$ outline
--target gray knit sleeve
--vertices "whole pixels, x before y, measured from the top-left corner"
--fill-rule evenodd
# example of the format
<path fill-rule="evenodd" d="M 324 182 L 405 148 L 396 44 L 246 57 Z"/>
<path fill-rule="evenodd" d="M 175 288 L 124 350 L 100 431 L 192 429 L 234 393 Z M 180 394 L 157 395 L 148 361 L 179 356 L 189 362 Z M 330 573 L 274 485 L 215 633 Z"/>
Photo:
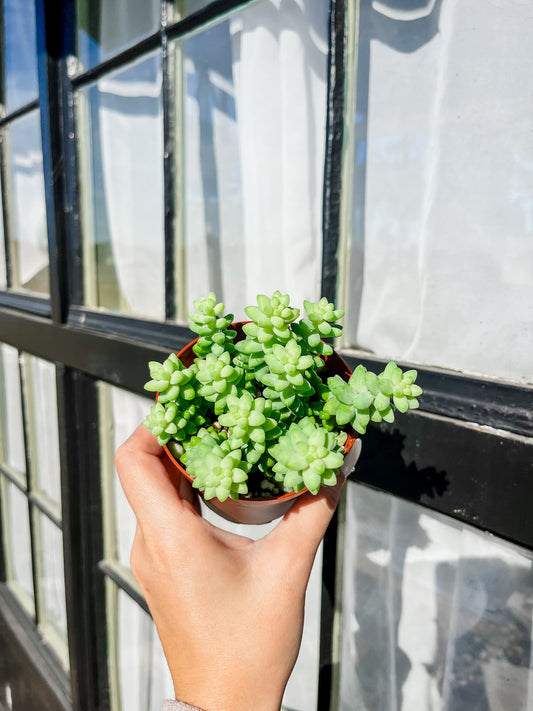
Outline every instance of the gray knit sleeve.
<path fill-rule="evenodd" d="M 178 701 L 174 700 L 165 700 L 161 708 L 161 711 L 203 711 L 197 707 L 191 706 L 183 702 Z"/>

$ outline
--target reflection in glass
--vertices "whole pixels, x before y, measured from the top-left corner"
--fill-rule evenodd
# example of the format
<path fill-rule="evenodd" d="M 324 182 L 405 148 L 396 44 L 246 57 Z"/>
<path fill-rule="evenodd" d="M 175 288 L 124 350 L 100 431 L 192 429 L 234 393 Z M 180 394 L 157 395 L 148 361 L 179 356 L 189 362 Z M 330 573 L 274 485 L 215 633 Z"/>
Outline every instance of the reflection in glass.
<path fill-rule="evenodd" d="M 530 3 L 442 2 L 361 2 L 358 29 L 357 92 L 355 112 L 345 120 L 353 132 L 353 189 L 346 199 L 352 216 L 344 259 L 345 287 L 340 306 L 347 310 L 344 345 L 372 351 L 378 356 L 533 382 L 532 276 L 533 272 L 533 138 L 529 117 L 533 109 L 533 93 L 523 89 L 529 84 L 533 50 L 530 33 L 531 11 Z"/>
<path fill-rule="evenodd" d="M 28 386 L 28 396 L 29 432 L 32 454 L 31 460 L 32 466 L 33 488 L 37 487 L 59 506 L 61 505 L 59 448 L 57 402 L 55 366 L 51 363 L 32 356 L 27 356 L 27 365 L 26 374 Z"/>
<path fill-rule="evenodd" d="M 156 319 L 164 319 L 164 279 L 163 134 L 161 88 L 161 56 L 153 54 L 80 90 L 82 135 L 88 138 L 81 148 L 85 276 L 85 303 L 90 306 Z"/>
<path fill-rule="evenodd" d="M 49 266 L 42 151 L 39 110 L 35 110 L 23 117 L 10 122 L 7 129 L 12 222 L 11 227 L 11 254 L 13 286 L 44 294 L 49 294 Z"/>
<path fill-rule="evenodd" d="M 109 656 L 112 704 L 112 711 L 159 711 L 162 699 L 174 697 L 173 684 L 154 623 L 149 615 L 123 591 L 108 579 L 107 584 L 109 644 L 110 652 Z"/>
<path fill-rule="evenodd" d="M 64 575 L 62 531 L 46 516 L 35 510 L 37 546 L 39 551 L 38 580 L 38 588 L 40 596 L 41 608 L 41 625 L 53 632 L 53 639 L 56 637 L 65 651 L 67 647 L 67 632 Z"/>
<path fill-rule="evenodd" d="M 25 475 L 26 468 L 22 408 L 22 400 L 20 382 L 19 357 L 17 349 L 2 343 L 0 347 L 0 455 L 2 462 L 21 475 Z"/>
<path fill-rule="evenodd" d="M 329 3 L 324 0 L 301 0 L 292 3 L 256 2 L 218 24 L 176 42 L 178 58 L 177 95 L 182 97 L 184 129 L 178 154 L 184 154 L 182 194 L 185 253 L 186 293 L 179 313 L 186 313 L 194 299 L 213 289 L 228 309 L 240 317 L 244 306 L 254 302 L 257 292 L 270 294 L 276 289 L 291 293 L 296 307 L 305 299 L 319 299 L 322 234 L 321 230 L 326 106 Z"/>
<path fill-rule="evenodd" d="M 37 57 L 36 38 L 35 0 L 3 0 L 4 44 L 4 74 L 7 114 L 38 97 Z"/>
<path fill-rule="evenodd" d="M 26 496 L 14 485 L 4 477 L 0 476 L 2 504 L 2 515 L 4 534 L 5 554 L 7 570 L 7 581 L 29 611 L 33 617 L 35 613 L 34 606 L 33 576 L 32 569 L 28 504 Z"/>
<path fill-rule="evenodd" d="M 102 456 L 106 461 L 102 462 L 104 505 L 107 524 L 105 528 L 105 555 L 108 560 L 116 561 L 129 570 L 129 561 L 136 525 L 136 519 L 124 493 L 113 465 L 114 453 L 144 419 L 148 413 L 153 402 L 150 398 L 136 395 L 118 388 L 100 382 L 99 388 L 100 396 L 100 418 L 102 441 L 108 440 L 102 449 Z"/>
<path fill-rule="evenodd" d="M 161 7 L 161 0 L 107 0 L 103 2 L 95 0 L 77 0 L 77 28 L 78 56 L 83 70 L 87 69 L 101 62 L 159 29 Z"/>
<path fill-rule="evenodd" d="M 470 711 L 474 709 L 527 709 L 533 690 L 533 659 L 531 655 L 533 636 L 533 554 L 424 508 L 351 482 L 347 486 L 346 526 L 343 545 L 344 565 L 340 711 L 375 711 L 408 711 L 419 708 L 429 711 Z"/>
<path fill-rule="evenodd" d="M 173 4 L 173 9 L 172 20 L 176 21 L 198 11 L 212 2 L 212 0 L 176 0 Z"/>

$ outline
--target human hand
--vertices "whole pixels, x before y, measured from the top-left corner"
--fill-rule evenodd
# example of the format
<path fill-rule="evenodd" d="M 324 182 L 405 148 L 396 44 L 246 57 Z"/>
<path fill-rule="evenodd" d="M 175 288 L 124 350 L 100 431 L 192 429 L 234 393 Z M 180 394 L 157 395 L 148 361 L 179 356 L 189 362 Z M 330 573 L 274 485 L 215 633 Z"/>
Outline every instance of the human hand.
<path fill-rule="evenodd" d="M 137 518 L 137 528 L 131 554 L 131 567 L 148 604 L 158 631 L 173 680 L 176 698 L 210 711 L 278 711 L 287 681 L 297 658 L 302 636 L 305 592 L 316 551 L 335 510 L 344 478 L 334 487 L 324 487 L 317 496 L 305 495 L 298 500 L 272 532 L 257 541 L 223 531 L 201 518 L 198 512 L 196 495 L 189 482 L 173 468 L 155 439 L 140 425 L 116 453 L 115 462 L 123 488 Z M 356 441 L 342 470 L 346 476 L 353 467 L 360 452 L 360 439 Z"/>

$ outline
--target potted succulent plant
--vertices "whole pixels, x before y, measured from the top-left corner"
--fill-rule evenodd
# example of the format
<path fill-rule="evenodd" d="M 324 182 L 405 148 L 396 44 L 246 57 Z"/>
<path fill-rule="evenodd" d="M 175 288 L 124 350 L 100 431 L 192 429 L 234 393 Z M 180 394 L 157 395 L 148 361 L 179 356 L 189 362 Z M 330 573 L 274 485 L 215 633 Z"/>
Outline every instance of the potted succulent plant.
<path fill-rule="evenodd" d="M 182 474 L 188 477 L 210 506 L 229 519 L 245 523 L 264 523 L 286 512 L 295 497 L 307 491 L 317 494 L 321 486 L 335 485 L 340 467 L 358 435 L 363 435 L 369 422 L 394 421 L 395 412 L 417 408 L 421 388 L 415 384 L 416 371 L 403 371 L 392 362 L 378 375 L 359 365 L 353 373 L 325 339 L 339 336 L 343 329 L 337 322 L 345 314 L 323 298 L 317 303 L 304 301 L 306 317 L 297 320 L 301 312 L 289 305 L 289 296 L 276 291 L 271 298 L 259 294 L 256 304 L 245 309 L 249 322 L 233 323 L 233 314 L 224 314 L 224 304 L 218 303 L 214 293 L 193 303 L 197 310 L 189 313 L 190 327 L 198 336 L 179 353 L 170 355 L 163 363 L 149 363 L 151 380 L 144 387 L 158 395 L 144 423 Z"/>

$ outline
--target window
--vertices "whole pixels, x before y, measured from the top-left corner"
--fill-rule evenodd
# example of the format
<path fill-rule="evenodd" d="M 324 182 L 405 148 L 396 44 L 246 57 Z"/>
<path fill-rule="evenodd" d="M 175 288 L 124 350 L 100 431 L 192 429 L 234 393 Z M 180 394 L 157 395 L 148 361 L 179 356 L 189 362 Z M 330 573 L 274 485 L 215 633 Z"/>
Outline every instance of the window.
<path fill-rule="evenodd" d="M 348 214 L 344 264 L 345 282 L 341 297 L 350 315 L 344 345 L 367 350 L 378 355 L 527 382 L 533 381 L 532 348 L 531 276 L 533 272 L 530 208 L 532 141 L 527 122 L 529 96 L 517 88 L 526 81 L 530 41 L 526 30 L 531 8 L 494 5 L 476 22 L 483 4 L 420 3 L 420 11 L 393 10 L 392 3 L 361 3 L 356 96 L 348 117 L 354 150 L 346 157 L 353 173 L 353 187 L 346 206 Z"/>
<path fill-rule="evenodd" d="M 529 699 L 531 666 L 530 646 L 532 629 L 527 609 L 533 582 L 532 554 L 490 537 L 421 507 L 350 482 L 347 494 L 346 525 L 343 546 L 345 573 L 342 605 L 350 614 L 351 624 L 343 626 L 341 665 L 341 709 L 416 708 L 423 698 L 423 708 L 471 708 L 480 703 L 489 708 L 501 703 L 506 708 L 526 708 Z M 512 685 L 501 684 L 504 678 L 512 679 Z"/>
<path fill-rule="evenodd" d="M 303 645 L 284 700 L 286 711 L 404 709 L 472 709 L 474 695 L 485 710 L 526 708 L 531 697 L 531 606 L 533 537 L 530 523 L 533 384 L 530 359 L 532 326 L 530 176 L 530 9 L 525 2 L 461 3 L 358 0 L 76 0 L 3 0 L 0 4 L 0 470 L 0 650 L 0 704 L 24 710 L 29 695 L 41 709 L 118 711 L 156 709 L 173 688 L 154 625 L 128 563 L 136 522 L 113 470 L 113 452 L 148 412 L 147 363 L 178 351 L 191 339 L 184 325 L 193 300 L 213 289 L 237 319 L 256 293 L 288 292 L 295 304 L 324 295 L 346 310 L 342 357 L 379 371 L 390 356 L 417 368 L 426 396 L 419 411 L 365 435 L 362 456 L 315 563 L 307 596 Z"/>
<path fill-rule="evenodd" d="M 1 347 L 1 373 L 2 385 L 0 432 L 1 446 L 0 481 L 2 488 L 2 509 L 6 527 L 4 545 L 8 584 L 58 656 L 64 666 L 68 668 L 68 651 L 62 533 L 57 409 L 54 365 L 23 353 L 21 358 L 16 349 L 4 344 Z"/>
<path fill-rule="evenodd" d="M 80 145 L 82 164 L 81 186 L 83 195 L 84 217 L 85 304 L 162 321 L 165 316 L 164 270 L 163 173 L 163 121 L 161 93 L 161 56 L 158 52 L 103 77 L 97 82 L 83 87 L 79 92 L 80 124 L 86 140 Z"/>
<path fill-rule="evenodd" d="M 49 292 L 48 253 L 44 188 L 43 163 L 38 95 L 35 5 L 31 0 L 20 2 L 6 0 L 3 4 L 4 53 L 3 80 L 4 93 L 0 100 L 4 107 L 4 113 L 0 123 L 2 146 L 3 173 L 2 178 L 3 230 L 7 254 L 4 244 L 0 252 L 2 263 L 0 270 L 0 286 L 47 296 Z"/>
<path fill-rule="evenodd" d="M 184 154 L 180 217 L 184 250 L 185 303 L 177 311 L 185 313 L 193 301 L 213 289 L 229 310 L 241 318 L 245 304 L 254 303 L 256 293 L 271 293 L 276 289 L 291 293 L 294 304 L 302 304 L 304 299 L 318 299 L 320 285 L 322 189 L 327 88 L 327 2 L 291 4 L 260 2 L 251 4 L 225 20 L 176 41 L 177 70 L 176 91 L 182 130 L 178 138 L 178 151 Z"/>

